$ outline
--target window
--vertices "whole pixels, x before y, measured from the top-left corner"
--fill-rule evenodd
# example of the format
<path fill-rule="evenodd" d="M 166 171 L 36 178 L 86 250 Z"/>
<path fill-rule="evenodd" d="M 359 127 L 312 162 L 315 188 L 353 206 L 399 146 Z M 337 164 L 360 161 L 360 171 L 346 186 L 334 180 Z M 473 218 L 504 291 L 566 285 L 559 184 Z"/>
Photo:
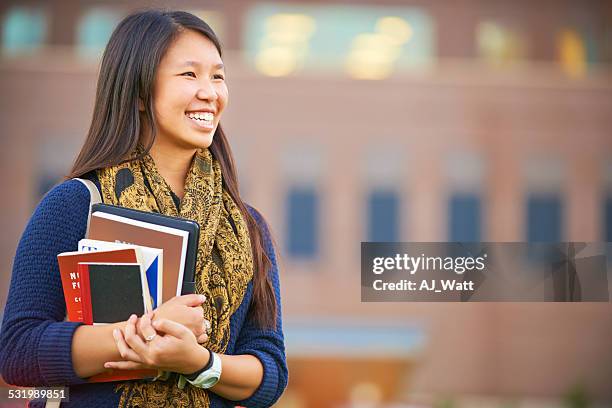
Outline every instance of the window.
<path fill-rule="evenodd" d="M 113 11 L 100 8 L 94 8 L 85 13 L 79 22 L 77 34 L 77 41 L 79 53 L 84 56 L 97 56 L 105 47 L 116 25 L 120 21 L 120 16 Z"/>
<path fill-rule="evenodd" d="M 399 241 L 399 228 L 400 224 L 399 219 L 399 214 L 400 200 L 397 192 L 390 190 L 373 190 L 368 197 L 368 231 L 367 236 L 369 242 L 395 242 Z"/>
<path fill-rule="evenodd" d="M 39 201 L 39 200 L 57 184 L 62 181 L 62 174 L 55 174 L 43 173 L 38 175 L 37 179 L 37 183 L 35 195 L 35 202 Z"/>
<path fill-rule="evenodd" d="M 612 264 L 612 192 L 607 195 L 605 200 L 604 207 L 604 242 L 607 242 L 606 247 L 607 260 L 609 264 Z"/>
<path fill-rule="evenodd" d="M 409 70 L 415 68 L 427 68 L 435 57 L 435 29 L 433 20 L 424 9 L 417 7 L 400 7 L 353 5 L 303 5 L 280 3 L 267 3 L 254 5 L 248 12 L 243 37 L 246 57 L 261 74 L 276 77 L 290 75 L 303 70 L 344 72 L 353 78 L 366 79 L 382 79 L 390 75 L 396 70 Z"/>
<path fill-rule="evenodd" d="M 319 242 L 321 234 L 319 194 L 318 188 L 321 184 L 321 180 L 326 173 L 324 154 L 320 146 L 306 142 L 289 141 L 279 158 L 283 185 L 287 186 L 285 221 L 287 249 L 289 257 L 307 259 L 317 257 L 319 252 Z"/>
<path fill-rule="evenodd" d="M 78 146 L 73 141 L 78 137 L 71 138 L 62 138 L 71 133 L 65 130 L 64 135 L 60 136 L 55 133 L 48 133 L 42 142 L 36 144 L 36 154 L 33 158 L 35 176 L 35 180 L 32 203 L 35 204 L 50 190 L 57 184 L 62 182 L 63 177 L 70 171 L 70 166 L 78 152 Z"/>
<path fill-rule="evenodd" d="M 526 199 L 525 203 L 526 219 L 526 238 L 528 242 L 560 242 L 562 238 L 562 232 L 563 210 L 561 194 L 566 178 L 566 170 L 567 164 L 565 159 L 549 154 L 534 154 L 525 158 L 523 169 L 526 187 Z"/>
<path fill-rule="evenodd" d="M 445 163 L 449 195 L 447 206 L 448 238 L 449 242 L 480 242 L 482 238 L 482 187 L 485 183 L 484 179 L 486 172 L 487 163 L 482 152 L 469 150 L 453 149 L 452 153 L 448 154 Z"/>
<path fill-rule="evenodd" d="M 564 72 L 571 77 L 580 77 L 585 74 L 587 66 L 587 50 L 584 39 L 578 31 L 571 29 L 566 29 L 557 34 L 558 56 L 559 62 Z"/>
<path fill-rule="evenodd" d="M 612 242 L 612 194 L 608 194 L 605 200 L 604 209 L 605 222 L 604 239 L 605 242 Z"/>
<path fill-rule="evenodd" d="M 561 229 L 562 207 L 561 200 L 558 194 L 542 194 L 532 193 L 527 200 L 527 242 L 557 242 L 561 241 L 562 234 Z"/>
<path fill-rule="evenodd" d="M 518 27 L 500 23 L 497 21 L 490 20 L 479 23 L 476 28 L 476 43 L 478 56 L 490 64 L 500 66 L 518 60 L 527 58 L 527 42 L 524 36 Z"/>
<path fill-rule="evenodd" d="M 297 258 L 312 258 L 316 256 L 318 252 L 319 220 L 319 208 L 318 195 L 314 187 L 299 186 L 290 188 L 287 197 L 287 218 L 286 222 L 288 242 L 288 252 L 290 256 Z"/>
<path fill-rule="evenodd" d="M 602 165 L 603 180 L 604 182 L 602 187 L 603 209 L 602 220 L 603 226 L 602 231 L 603 241 L 606 242 L 612 243 L 612 158 L 612 157 L 606 159 Z M 609 256 L 608 258 L 611 263 L 612 261 L 612 244 L 608 245 Z"/>
<path fill-rule="evenodd" d="M 479 195 L 472 193 L 455 193 L 449 200 L 448 216 L 449 222 L 449 241 L 454 242 L 479 242 L 481 239 L 481 201 Z"/>
<path fill-rule="evenodd" d="M 40 47 L 43 43 L 46 35 L 47 27 L 46 16 L 42 10 L 22 7 L 14 7 L 9 10 L 4 17 L 2 27 L 3 50 L 10 53 L 31 51 Z"/>

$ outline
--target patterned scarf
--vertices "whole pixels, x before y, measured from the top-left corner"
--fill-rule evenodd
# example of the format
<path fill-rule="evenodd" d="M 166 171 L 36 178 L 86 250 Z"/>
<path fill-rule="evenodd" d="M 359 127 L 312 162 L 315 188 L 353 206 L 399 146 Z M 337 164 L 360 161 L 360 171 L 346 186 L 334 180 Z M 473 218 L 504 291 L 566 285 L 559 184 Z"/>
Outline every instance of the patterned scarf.
<path fill-rule="evenodd" d="M 238 207 L 231 197 L 222 187 L 221 167 L 207 148 L 196 153 L 186 179 L 183 199 L 178 210 L 172 198 L 170 187 L 159 173 L 151 156 L 147 154 L 140 160 L 98 170 L 103 202 L 109 204 L 185 218 L 198 222 L 200 226 L 200 234 L 196 268 L 196 292 L 207 295 L 203 306 L 204 317 L 212 324 L 208 342 L 204 346 L 217 353 L 224 353 L 229 342 L 230 332 L 230 318 L 240 305 L 249 282 L 253 276 L 253 262 L 248 227 Z M 119 407 L 210 407 L 208 391 L 187 384 L 183 389 L 179 389 L 176 382 L 177 376 L 173 376 L 167 381 L 132 381 L 120 383 L 114 391 L 122 392 Z"/>

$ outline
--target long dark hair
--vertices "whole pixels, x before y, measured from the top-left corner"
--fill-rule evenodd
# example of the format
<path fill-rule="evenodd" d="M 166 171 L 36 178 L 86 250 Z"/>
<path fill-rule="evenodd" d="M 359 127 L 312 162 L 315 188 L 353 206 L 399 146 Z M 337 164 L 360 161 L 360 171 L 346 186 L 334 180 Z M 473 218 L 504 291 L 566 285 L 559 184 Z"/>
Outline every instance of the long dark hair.
<path fill-rule="evenodd" d="M 127 161 L 141 159 L 134 153 L 139 142 L 145 144 L 145 154 L 151 149 L 156 136 L 156 122 L 153 107 L 153 90 L 155 74 L 161 60 L 167 49 L 183 30 L 188 29 L 201 33 L 214 44 L 221 56 L 221 44 L 213 30 L 201 19 L 187 12 L 159 10 L 147 10 L 134 13 L 122 20 L 112 34 L 103 54 L 98 81 L 92 122 L 84 144 L 67 178 L 80 177 L 93 170 L 116 165 Z M 219 123 L 209 150 L 218 161 L 222 170 L 223 186 L 235 201 L 247 223 L 249 230 L 254 262 L 253 293 L 250 315 L 261 327 L 274 327 L 276 322 L 277 301 L 268 273 L 271 263 L 265 251 L 262 231 L 240 197 L 235 163 L 229 144 Z M 152 137 L 142 140 L 141 133 L 146 123 Z M 263 227 L 267 229 L 264 218 L 260 216 Z M 141 102 L 145 112 L 138 110 Z M 145 119 L 145 123 L 141 121 L 141 114 Z"/>

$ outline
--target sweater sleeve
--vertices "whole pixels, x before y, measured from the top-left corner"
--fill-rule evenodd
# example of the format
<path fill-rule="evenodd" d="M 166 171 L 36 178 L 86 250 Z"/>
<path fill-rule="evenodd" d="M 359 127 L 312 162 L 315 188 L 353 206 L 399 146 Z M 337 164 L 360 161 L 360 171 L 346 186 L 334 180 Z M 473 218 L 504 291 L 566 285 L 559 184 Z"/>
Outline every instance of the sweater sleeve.
<path fill-rule="evenodd" d="M 89 205 L 89 192 L 79 181 L 71 180 L 58 185 L 45 196 L 34 212 L 19 242 L 14 260 L 11 282 L 0 335 L 0 372 L 7 383 L 23 386 L 69 385 L 85 382 L 74 373 L 71 351 L 72 337 L 79 323 L 64 322 L 66 311 L 57 258 L 58 253 L 77 250 L 78 241 L 85 235 Z"/>
<path fill-rule="evenodd" d="M 253 209 L 251 212 L 262 230 L 266 252 L 272 263 L 269 273 L 277 301 L 276 327 L 272 329 L 261 329 L 250 319 L 246 320 L 237 340 L 236 349 L 236 354 L 249 354 L 258 358 L 262 364 L 264 370 L 262 382 L 254 394 L 247 399 L 235 403 L 239 405 L 249 407 L 268 407 L 273 405 L 279 398 L 287 386 L 288 376 L 281 317 L 281 302 L 278 267 L 272 242 L 269 231 L 262 217 Z"/>

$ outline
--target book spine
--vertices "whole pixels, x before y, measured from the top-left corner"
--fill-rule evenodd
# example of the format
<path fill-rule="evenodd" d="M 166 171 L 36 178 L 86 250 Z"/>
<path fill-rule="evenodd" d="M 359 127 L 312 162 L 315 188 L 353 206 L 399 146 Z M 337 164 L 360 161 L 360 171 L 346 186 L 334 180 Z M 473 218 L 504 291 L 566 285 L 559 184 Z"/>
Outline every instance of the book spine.
<path fill-rule="evenodd" d="M 157 370 L 149 369 L 144 369 L 140 370 L 113 370 L 101 373 L 94 376 L 88 378 L 87 381 L 91 383 L 111 382 L 116 381 L 136 380 L 138 379 L 153 378 L 157 376 L 158 372 Z"/>
<path fill-rule="evenodd" d="M 77 269 L 79 276 L 80 280 L 81 296 L 82 313 L 83 319 L 83 323 L 90 325 L 94 324 L 93 323 L 93 318 L 91 300 L 91 295 L 89 275 L 89 265 L 83 263 L 79 263 Z"/>
<path fill-rule="evenodd" d="M 149 294 L 151 299 L 152 307 L 155 308 L 159 305 L 157 303 L 158 295 L 158 288 L 159 280 L 158 282 L 159 262 L 159 258 L 157 255 L 146 271 L 146 278 Z"/>

